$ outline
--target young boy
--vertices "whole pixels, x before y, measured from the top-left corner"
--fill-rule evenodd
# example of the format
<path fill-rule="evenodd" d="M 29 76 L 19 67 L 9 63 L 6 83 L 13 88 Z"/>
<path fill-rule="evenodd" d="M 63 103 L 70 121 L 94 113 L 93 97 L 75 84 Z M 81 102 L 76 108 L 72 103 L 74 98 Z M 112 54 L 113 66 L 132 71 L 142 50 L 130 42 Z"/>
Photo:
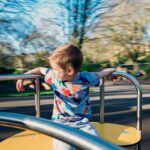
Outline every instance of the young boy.
<path fill-rule="evenodd" d="M 83 60 L 83 56 L 81 51 L 75 46 L 71 44 L 70 44 L 57 48 L 49 58 L 49 62 L 52 68 L 52 69 L 42 67 L 36 68 L 25 73 L 28 74 L 41 74 L 45 76 L 45 81 L 51 86 L 54 91 L 54 105 L 52 119 L 53 121 L 72 127 L 76 128 L 94 135 L 98 137 L 98 134 L 95 129 L 90 123 L 91 113 L 91 106 L 89 96 L 89 86 L 98 86 L 100 81 L 100 78 L 110 75 L 111 73 L 115 71 L 115 69 L 114 68 L 106 69 L 102 71 L 98 72 L 80 72 L 80 68 L 82 64 Z M 57 140 L 54 140 L 54 149 L 68 150 L 73 148 L 69 145 Z M 18 91 L 24 91 L 23 82 L 23 80 L 18 80 L 16 84 L 16 87 Z"/>

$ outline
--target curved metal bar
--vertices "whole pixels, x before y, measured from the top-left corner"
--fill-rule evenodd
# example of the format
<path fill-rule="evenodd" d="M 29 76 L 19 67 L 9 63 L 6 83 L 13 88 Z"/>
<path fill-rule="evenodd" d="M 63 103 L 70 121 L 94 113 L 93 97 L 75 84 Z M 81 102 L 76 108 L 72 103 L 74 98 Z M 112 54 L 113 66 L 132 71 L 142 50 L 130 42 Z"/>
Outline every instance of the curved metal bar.
<path fill-rule="evenodd" d="M 65 142 L 74 146 L 80 149 L 97 150 L 119 150 L 120 148 L 113 145 L 107 142 L 102 139 L 84 132 L 82 131 L 76 130 L 78 129 L 68 127 L 45 119 L 32 117 L 30 116 L 19 114 L 12 113 L 8 113 L 0 112 L 0 124 L 6 125 L 10 125 L 15 127 L 17 126 L 23 128 L 32 130 L 37 131 L 44 134 L 51 136 Z"/>
<path fill-rule="evenodd" d="M 105 101 L 104 100 L 104 96 L 105 92 L 104 94 L 105 88 L 104 90 L 105 87 L 104 82 L 104 78 L 101 78 L 100 81 L 100 122 L 103 123 L 104 123 L 104 110 L 105 112 L 104 108 L 105 110 L 104 105 Z"/>
<path fill-rule="evenodd" d="M 11 74 L 7 75 L 0 75 L 0 81 L 12 80 L 25 79 L 34 79 L 38 77 L 40 77 L 40 75 L 26 74 L 22 74 L 14 75 Z"/>
<path fill-rule="evenodd" d="M 12 80 L 25 79 L 34 79 L 35 81 L 35 105 L 36 117 L 40 117 L 40 99 L 39 95 L 40 91 L 39 86 L 39 78 L 41 77 L 40 75 L 28 74 L 22 74 L 14 75 L 11 74 L 7 75 L 0 75 L 0 81 Z"/>
<path fill-rule="evenodd" d="M 128 73 L 124 72 L 115 72 L 111 75 L 116 76 L 121 76 L 126 78 L 131 81 L 134 85 L 136 89 L 137 93 L 137 128 L 138 130 L 142 130 L 142 89 L 139 83 L 135 77 Z"/>

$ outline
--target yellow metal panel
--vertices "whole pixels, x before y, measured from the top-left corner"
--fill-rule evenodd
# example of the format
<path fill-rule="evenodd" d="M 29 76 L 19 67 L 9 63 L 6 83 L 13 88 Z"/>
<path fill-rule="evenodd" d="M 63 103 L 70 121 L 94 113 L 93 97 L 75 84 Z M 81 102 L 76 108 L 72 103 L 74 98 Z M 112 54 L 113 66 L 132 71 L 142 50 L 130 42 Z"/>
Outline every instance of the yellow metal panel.
<path fill-rule="evenodd" d="M 28 131 L 24 131 L 1 142 L 0 143 L 0 150 L 52 150 L 52 140 L 53 138 L 47 136 L 33 131 L 27 130 Z"/>
<path fill-rule="evenodd" d="M 104 123 L 103 124 L 98 122 L 92 122 L 92 123 L 95 127 L 99 133 L 102 138 L 114 144 L 121 146 L 127 146 L 132 145 L 138 143 L 141 139 L 141 132 L 135 128 L 133 127 L 121 125 L 118 124 Z"/>
<path fill-rule="evenodd" d="M 0 143 L 0 150 L 53 150 L 52 146 L 52 142 L 53 138 L 47 136 L 40 133 L 34 132 L 35 131 L 26 130 L 1 142 Z M 106 140 L 114 144 L 122 146 L 132 145 L 135 144 L 141 140 L 141 132 L 135 128 L 129 126 L 125 126 L 117 124 L 106 123 L 102 124 L 98 122 L 92 122 L 92 123 L 100 134 L 101 137 Z"/>

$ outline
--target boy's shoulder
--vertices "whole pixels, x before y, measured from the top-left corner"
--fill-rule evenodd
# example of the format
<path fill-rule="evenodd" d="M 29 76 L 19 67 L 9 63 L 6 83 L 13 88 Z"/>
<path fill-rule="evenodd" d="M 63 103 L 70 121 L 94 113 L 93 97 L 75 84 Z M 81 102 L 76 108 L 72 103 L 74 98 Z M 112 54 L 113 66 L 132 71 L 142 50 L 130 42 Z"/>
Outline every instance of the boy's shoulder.
<path fill-rule="evenodd" d="M 82 78 L 89 79 L 97 78 L 97 75 L 93 72 L 79 72 L 78 76 L 79 78 L 80 79 L 84 79 Z"/>
<path fill-rule="evenodd" d="M 76 81 L 78 82 L 76 83 L 80 83 L 88 86 L 95 86 L 99 84 L 99 79 L 97 75 L 95 74 L 97 73 L 91 72 L 79 72 L 78 75 L 78 77 Z"/>
<path fill-rule="evenodd" d="M 49 74 L 53 71 L 52 70 L 51 68 L 42 67 L 41 70 L 42 74 L 45 75 Z"/>
<path fill-rule="evenodd" d="M 79 76 L 87 77 L 91 76 L 95 75 L 93 76 L 97 75 L 93 72 L 89 72 L 83 71 L 84 72 L 79 72 Z"/>

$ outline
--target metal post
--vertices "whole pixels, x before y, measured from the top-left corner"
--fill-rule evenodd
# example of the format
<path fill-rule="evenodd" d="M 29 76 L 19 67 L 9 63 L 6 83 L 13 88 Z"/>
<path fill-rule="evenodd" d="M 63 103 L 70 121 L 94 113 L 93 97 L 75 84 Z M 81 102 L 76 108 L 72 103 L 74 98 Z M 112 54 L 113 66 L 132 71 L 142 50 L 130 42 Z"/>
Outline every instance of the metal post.
<path fill-rule="evenodd" d="M 36 77 L 35 82 L 35 105 L 36 117 L 40 117 L 40 99 L 39 92 L 40 94 L 39 85 L 39 77 Z"/>
<path fill-rule="evenodd" d="M 135 77 L 130 74 L 123 72 L 114 72 L 113 75 L 116 76 L 122 76 L 130 80 L 134 85 L 136 89 L 137 93 L 137 129 L 141 131 L 142 131 L 142 102 L 143 104 L 142 95 L 142 89 L 138 81 Z"/>
<path fill-rule="evenodd" d="M 39 87 L 39 79 L 40 75 L 28 74 L 21 74 L 15 75 L 9 74 L 7 75 L 0 75 L 0 81 L 16 80 L 21 79 L 34 79 L 35 81 L 35 105 L 36 117 L 40 117 L 40 103 L 39 90 L 40 92 Z"/>
<path fill-rule="evenodd" d="M 103 123 L 104 123 L 104 78 L 100 79 L 100 122 Z"/>
<path fill-rule="evenodd" d="M 142 130 L 142 102 L 143 104 L 142 97 L 142 91 L 138 88 L 136 88 L 137 92 L 137 128 L 138 130 Z"/>
<path fill-rule="evenodd" d="M 137 150 L 141 150 L 141 140 L 138 144 L 137 142 L 136 149 Z"/>

